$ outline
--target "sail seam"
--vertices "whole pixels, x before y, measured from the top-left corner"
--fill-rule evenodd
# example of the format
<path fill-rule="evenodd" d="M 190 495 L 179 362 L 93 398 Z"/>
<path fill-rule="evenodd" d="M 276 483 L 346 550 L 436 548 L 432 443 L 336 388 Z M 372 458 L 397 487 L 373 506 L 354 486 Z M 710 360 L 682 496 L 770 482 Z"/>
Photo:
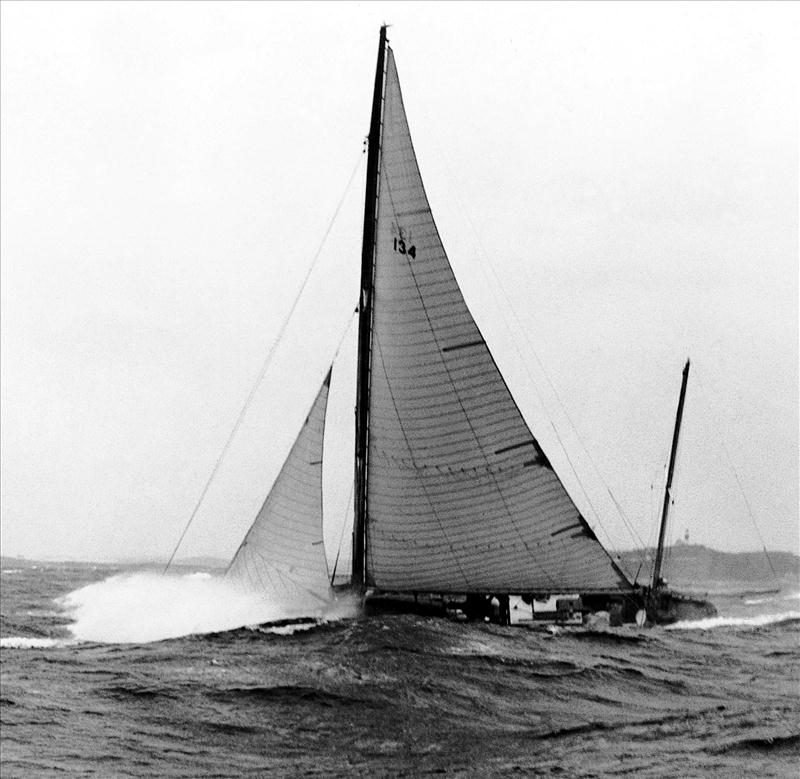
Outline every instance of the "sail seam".
<path fill-rule="evenodd" d="M 327 405 L 331 373 L 329 369 L 303 425 L 255 518 L 226 571 L 225 576 L 252 591 L 278 591 L 282 589 L 302 587 L 297 578 L 309 582 L 309 591 L 317 593 L 329 589 L 329 575 L 322 537 L 322 475 L 320 467 L 309 463 L 322 458 Z M 285 570 L 284 564 L 297 573 L 296 577 Z"/>
<path fill-rule="evenodd" d="M 482 340 L 476 340 L 467 343 L 441 348 L 440 352 L 446 353 L 468 348 L 473 347 L 484 345 L 485 342 Z"/>
<path fill-rule="evenodd" d="M 483 458 L 486 468 L 490 467 L 489 460 L 471 419 L 464 406 L 461 395 L 453 379 L 449 366 L 443 356 L 440 343 L 433 325 L 412 264 L 407 255 L 401 255 L 406 257 L 406 263 L 417 291 L 417 295 L 429 326 L 430 332 L 439 350 L 439 355 L 441 362 L 462 412 L 464 418 L 477 445 L 478 450 Z M 519 526 L 494 475 L 490 473 L 496 494 L 500 499 L 510 523 L 533 562 L 552 583 L 556 581 L 537 559 Z M 396 222 L 397 215 L 390 181 L 387 177 L 386 182 L 391 207 Z"/>
<path fill-rule="evenodd" d="M 380 343 L 376 333 L 373 332 L 373 340 L 377 347 L 378 354 L 384 374 L 386 378 L 387 386 L 398 421 L 399 426 L 405 440 L 411 459 L 413 470 L 424 493 L 431 510 L 450 549 L 455 563 L 466 585 L 469 586 L 469 581 L 461 566 L 458 555 L 451 542 L 430 496 L 424 481 L 419 473 L 419 469 L 414 462 L 413 451 L 407 436 L 393 393 L 386 368 Z"/>

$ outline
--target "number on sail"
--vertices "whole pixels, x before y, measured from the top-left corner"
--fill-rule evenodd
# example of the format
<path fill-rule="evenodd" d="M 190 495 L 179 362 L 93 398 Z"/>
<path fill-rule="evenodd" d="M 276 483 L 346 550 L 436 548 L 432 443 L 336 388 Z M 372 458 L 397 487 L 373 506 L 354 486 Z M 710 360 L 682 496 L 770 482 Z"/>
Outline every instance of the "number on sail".
<path fill-rule="evenodd" d="M 416 256 L 416 249 L 414 244 L 407 248 L 404 240 L 400 239 L 394 238 L 394 251 L 403 254 L 407 254 L 414 259 Z"/>

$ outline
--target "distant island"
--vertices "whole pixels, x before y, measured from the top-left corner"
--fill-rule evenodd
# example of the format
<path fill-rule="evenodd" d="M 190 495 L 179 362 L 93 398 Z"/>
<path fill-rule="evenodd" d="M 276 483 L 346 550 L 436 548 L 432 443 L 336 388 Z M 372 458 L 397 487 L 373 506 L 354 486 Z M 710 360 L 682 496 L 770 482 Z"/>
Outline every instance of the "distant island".
<path fill-rule="evenodd" d="M 800 584 L 800 556 L 789 552 L 775 551 L 769 553 L 769 562 L 763 551 L 731 553 L 718 551 L 701 545 L 680 542 L 665 549 L 665 577 L 672 586 L 694 589 L 701 587 L 709 589 L 715 584 L 734 583 L 751 584 L 755 589 L 793 583 Z M 640 584 L 650 583 L 655 549 L 624 551 L 615 556 L 621 563 L 624 570 Z M 209 556 L 176 559 L 170 569 L 184 572 L 188 569 L 218 572 L 227 568 L 228 560 Z M 112 562 L 99 563 L 88 561 L 84 563 L 110 569 L 133 568 L 163 569 L 164 561 L 128 558 Z M 72 561 L 38 560 L 20 557 L 4 557 L 0 558 L 0 567 L 5 569 L 58 564 L 79 565 L 83 563 Z"/>
<path fill-rule="evenodd" d="M 160 572 L 164 567 L 166 561 L 135 557 L 123 558 L 112 561 L 72 560 L 64 560 L 53 557 L 45 557 L 37 558 L 18 556 L 0 556 L 0 565 L 3 569 L 58 565 L 67 566 L 78 566 L 89 565 L 100 568 L 117 570 L 122 569 L 153 569 Z M 199 556 L 180 559 L 173 562 L 169 569 L 181 570 L 190 569 L 195 570 L 199 569 L 208 570 L 225 569 L 230 561 L 210 556 Z"/>
<path fill-rule="evenodd" d="M 731 553 L 718 551 L 701 545 L 680 542 L 665 549 L 665 577 L 670 584 L 679 587 L 692 587 L 699 584 L 706 586 L 712 583 L 737 582 L 766 586 L 800 581 L 800 556 L 789 552 L 775 551 L 769 552 L 769 560 L 763 551 Z M 655 549 L 625 551 L 618 556 L 625 570 L 640 583 L 647 583 L 651 580 Z"/>

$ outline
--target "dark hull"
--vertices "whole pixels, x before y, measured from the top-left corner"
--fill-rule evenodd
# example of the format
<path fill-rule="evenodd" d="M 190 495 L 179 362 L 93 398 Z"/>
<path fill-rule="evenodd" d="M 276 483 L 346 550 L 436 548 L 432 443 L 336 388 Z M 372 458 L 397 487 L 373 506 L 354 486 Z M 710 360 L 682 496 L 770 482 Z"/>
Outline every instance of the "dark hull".
<path fill-rule="evenodd" d="M 590 615 L 606 612 L 609 616 L 609 626 L 636 624 L 639 613 L 644 608 L 647 624 L 668 625 L 676 622 L 702 619 L 717 616 L 717 611 L 713 604 L 700 597 L 686 595 L 668 590 L 662 590 L 652 599 L 646 590 L 639 590 L 629 593 L 589 593 L 581 596 L 582 607 L 581 611 L 585 621 Z M 364 612 L 369 615 L 388 613 L 411 613 L 427 616 L 447 617 L 468 620 L 485 620 L 503 623 L 503 617 L 489 597 L 433 593 L 409 593 L 370 591 L 364 597 Z"/>
<path fill-rule="evenodd" d="M 680 621 L 691 621 L 713 617 L 717 615 L 717 609 L 708 601 L 702 598 L 683 594 L 666 590 L 658 594 L 654 600 L 654 604 L 650 609 L 653 613 L 649 616 L 657 624 L 667 625 Z"/>

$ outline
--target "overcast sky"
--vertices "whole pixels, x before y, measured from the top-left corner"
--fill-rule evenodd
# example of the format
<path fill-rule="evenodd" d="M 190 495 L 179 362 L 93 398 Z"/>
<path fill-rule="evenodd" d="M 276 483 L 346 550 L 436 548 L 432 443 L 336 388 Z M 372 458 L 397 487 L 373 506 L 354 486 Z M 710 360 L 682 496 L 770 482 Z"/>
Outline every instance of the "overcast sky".
<path fill-rule="evenodd" d="M 2 553 L 87 559 L 170 556 L 341 199 L 345 199 L 309 282 L 247 418 L 185 541 L 184 554 L 232 555 L 270 486 L 319 387 L 357 299 L 364 182 L 362 143 L 367 132 L 379 25 L 387 21 L 418 157 L 439 229 L 468 303 L 533 431 L 601 539 L 623 549 L 634 545 L 607 490 L 611 490 L 643 542 L 652 540 L 684 360 L 693 362 L 675 489 L 673 539 L 684 536 L 725 551 L 761 548 L 746 502 L 768 548 L 798 551 L 798 284 L 797 5 L 792 3 L 544 4 L 12 3 L 2 3 Z M 336 555 L 352 479 L 353 327 L 334 369 L 325 476 L 328 555 Z"/>

